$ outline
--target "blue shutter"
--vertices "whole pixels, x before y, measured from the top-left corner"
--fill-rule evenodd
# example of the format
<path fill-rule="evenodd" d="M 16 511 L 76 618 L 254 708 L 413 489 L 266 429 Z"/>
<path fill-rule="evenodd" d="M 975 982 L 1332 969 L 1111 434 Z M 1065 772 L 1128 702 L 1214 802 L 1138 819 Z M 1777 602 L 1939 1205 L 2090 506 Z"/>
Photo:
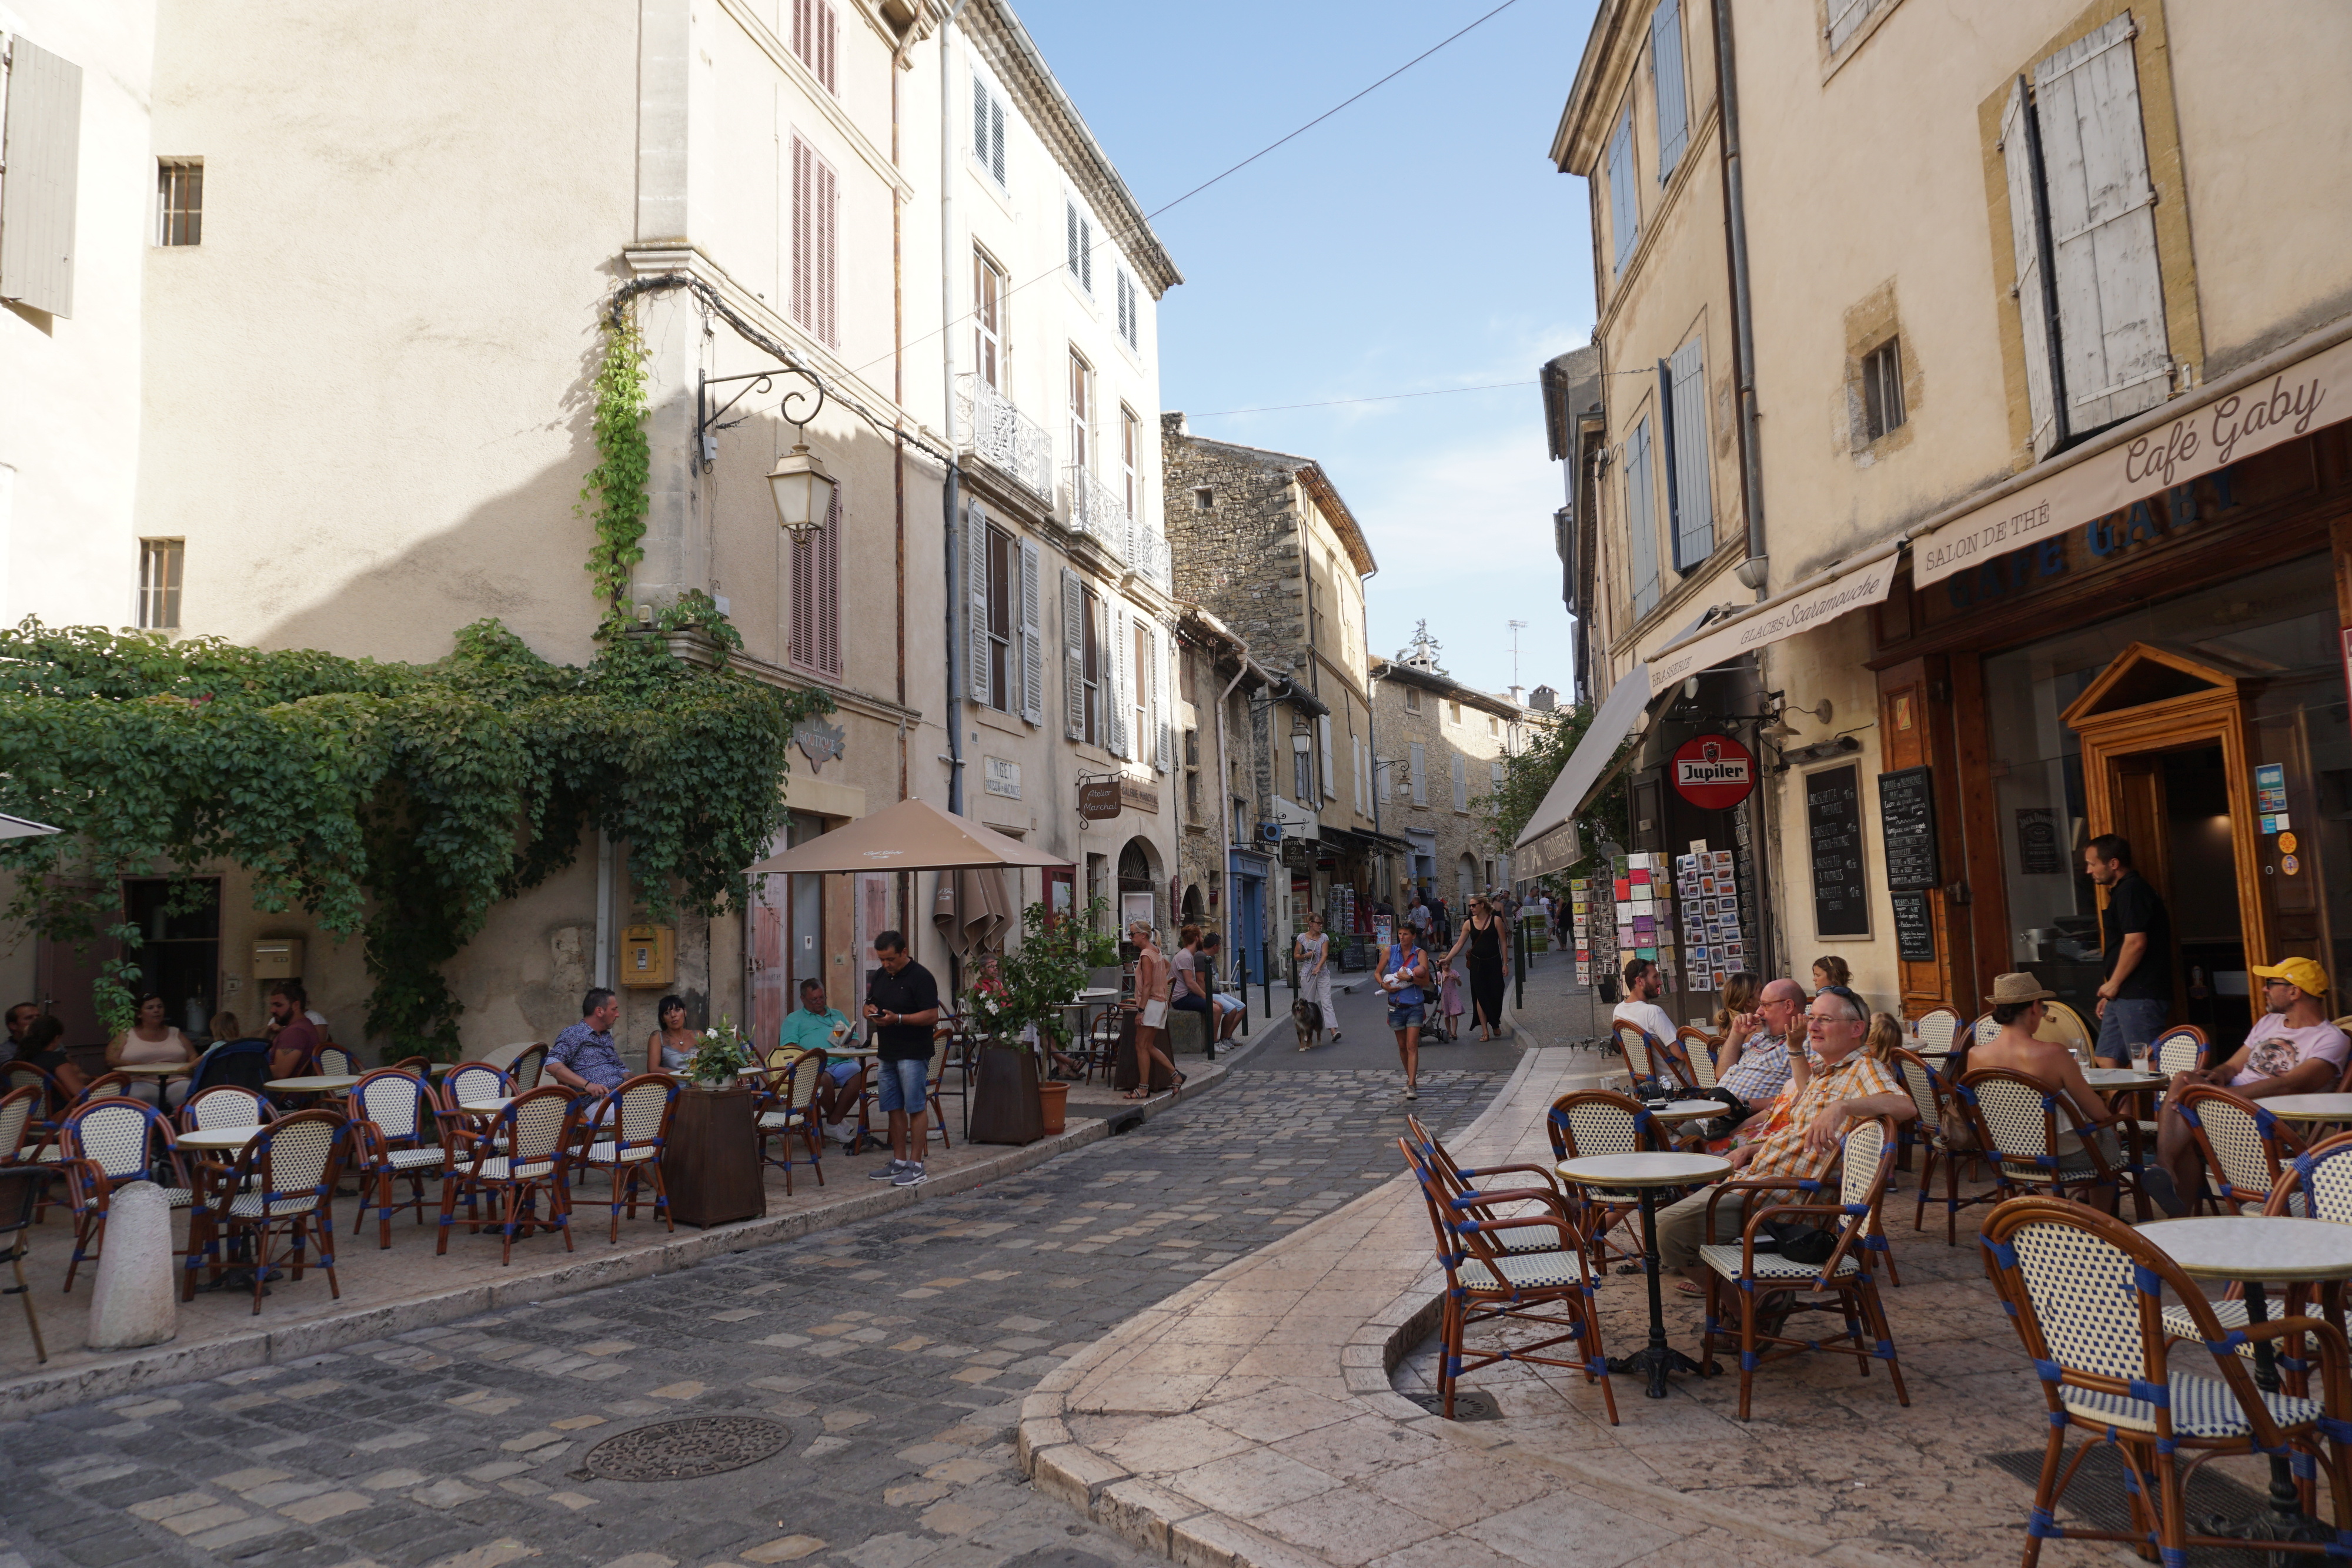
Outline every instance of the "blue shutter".
<path fill-rule="evenodd" d="M 1715 546 L 1707 449 L 1703 341 L 1696 338 L 1677 350 L 1667 366 L 1667 397 L 1675 567 L 1687 572 L 1709 558 Z"/>
<path fill-rule="evenodd" d="M 1626 464 L 1627 530 L 1630 546 L 1633 604 L 1636 618 L 1649 612 L 1656 604 L 1659 594 L 1655 506 L 1649 423 L 1646 418 L 1638 423 L 1628 445 Z"/>
<path fill-rule="evenodd" d="M 1613 267 L 1622 270 L 1638 237 L 1638 204 L 1634 188 L 1630 103 L 1611 142 L 1607 160 L 1613 247 Z"/>
<path fill-rule="evenodd" d="M 1655 81 L 1659 152 L 1658 180 L 1662 185 L 1675 169 L 1686 147 L 1688 133 L 1682 28 L 1678 0 L 1663 0 L 1653 16 L 1652 36 Z"/>

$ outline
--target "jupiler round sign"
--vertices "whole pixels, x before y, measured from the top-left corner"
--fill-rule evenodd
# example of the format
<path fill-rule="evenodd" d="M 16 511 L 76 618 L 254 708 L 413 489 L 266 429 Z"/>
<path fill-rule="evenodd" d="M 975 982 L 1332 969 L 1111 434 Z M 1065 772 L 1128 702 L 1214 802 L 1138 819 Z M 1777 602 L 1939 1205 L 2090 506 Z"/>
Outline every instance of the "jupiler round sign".
<path fill-rule="evenodd" d="M 1743 801 L 1755 788 L 1754 758 L 1744 747 L 1725 735 L 1700 735 L 1683 745 L 1673 756 L 1673 786 L 1680 795 L 1694 805 L 1711 810 L 1729 809 Z"/>

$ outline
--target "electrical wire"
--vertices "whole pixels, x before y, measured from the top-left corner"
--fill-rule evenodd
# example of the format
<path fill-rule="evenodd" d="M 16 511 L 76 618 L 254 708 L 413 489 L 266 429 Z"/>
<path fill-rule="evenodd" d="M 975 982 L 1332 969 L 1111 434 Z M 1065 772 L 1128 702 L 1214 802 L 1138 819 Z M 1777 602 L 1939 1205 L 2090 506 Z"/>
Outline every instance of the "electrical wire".
<path fill-rule="evenodd" d="M 1285 405 L 1271 405 L 1187 414 L 1188 419 L 1318 408 L 1507 389 L 1521 389 L 1540 384 L 1532 381 L 1522 380 L 1507 382 L 1338 399 Z"/>

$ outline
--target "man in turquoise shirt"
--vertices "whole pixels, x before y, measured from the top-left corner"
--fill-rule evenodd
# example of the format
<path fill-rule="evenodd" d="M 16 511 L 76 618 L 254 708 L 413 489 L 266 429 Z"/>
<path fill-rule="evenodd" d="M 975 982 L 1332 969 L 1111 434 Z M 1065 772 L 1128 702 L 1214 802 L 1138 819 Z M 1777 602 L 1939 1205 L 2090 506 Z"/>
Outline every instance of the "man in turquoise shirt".
<path fill-rule="evenodd" d="M 854 1025 L 838 1010 L 828 1008 L 824 985 L 814 978 L 803 980 L 800 988 L 802 1007 L 787 1016 L 780 1030 L 779 1043 L 782 1050 L 831 1050 L 848 1042 Z M 827 1139 L 842 1143 L 849 1135 L 845 1123 L 861 1103 L 865 1087 L 866 1063 L 857 1058 L 828 1061 L 825 1082 L 819 1084 L 814 1102 Z"/>

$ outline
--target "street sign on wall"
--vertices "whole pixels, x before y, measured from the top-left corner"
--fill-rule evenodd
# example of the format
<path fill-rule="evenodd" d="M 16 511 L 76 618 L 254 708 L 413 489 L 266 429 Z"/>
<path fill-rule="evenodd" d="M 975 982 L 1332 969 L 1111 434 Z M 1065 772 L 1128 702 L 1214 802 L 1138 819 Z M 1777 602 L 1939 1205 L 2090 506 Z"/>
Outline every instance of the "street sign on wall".
<path fill-rule="evenodd" d="M 1737 806 L 1751 793 L 1755 781 L 1754 759 L 1746 748 L 1727 736 L 1712 734 L 1697 736 L 1678 748 L 1672 759 L 1672 779 L 1675 789 L 1688 802 L 1706 809 L 1723 810 Z"/>

